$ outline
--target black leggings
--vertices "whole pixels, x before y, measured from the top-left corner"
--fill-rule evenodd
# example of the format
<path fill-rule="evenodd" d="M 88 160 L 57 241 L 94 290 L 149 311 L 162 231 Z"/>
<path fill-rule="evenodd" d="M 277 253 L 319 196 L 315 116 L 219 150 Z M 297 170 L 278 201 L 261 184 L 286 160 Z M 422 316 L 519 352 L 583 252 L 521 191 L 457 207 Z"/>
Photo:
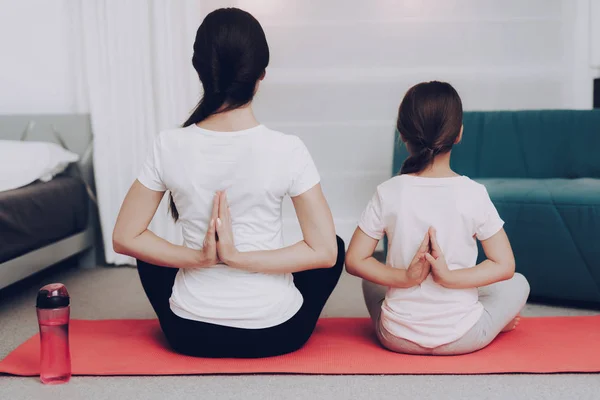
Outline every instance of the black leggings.
<path fill-rule="evenodd" d="M 169 301 L 176 274 L 178 269 L 158 266 L 138 260 L 138 270 L 142 285 L 157 315 L 163 332 L 172 349 L 180 353 L 198 357 L 227 358 L 253 358 L 274 356 L 289 353 L 300 349 L 307 341 L 312 334 L 325 303 L 334 289 L 342 272 L 345 256 L 345 248 L 343 240 L 337 236 L 338 253 L 336 264 L 331 268 L 317 269 L 294 273 L 294 284 L 301 293 L 304 300 L 300 310 L 291 318 L 282 324 L 262 329 L 247 329 L 230 327 L 181 318 L 171 311 Z"/>

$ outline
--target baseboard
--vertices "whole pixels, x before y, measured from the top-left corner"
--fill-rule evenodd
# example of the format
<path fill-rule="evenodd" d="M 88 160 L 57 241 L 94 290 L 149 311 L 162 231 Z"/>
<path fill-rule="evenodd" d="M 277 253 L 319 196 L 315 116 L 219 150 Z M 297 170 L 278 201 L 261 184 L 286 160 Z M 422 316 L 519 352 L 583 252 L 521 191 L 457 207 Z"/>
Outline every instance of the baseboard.
<path fill-rule="evenodd" d="M 93 233 L 90 228 L 84 231 L 61 240 L 0 264 L 0 289 L 36 273 L 74 255 L 89 249 L 93 248 Z"/>

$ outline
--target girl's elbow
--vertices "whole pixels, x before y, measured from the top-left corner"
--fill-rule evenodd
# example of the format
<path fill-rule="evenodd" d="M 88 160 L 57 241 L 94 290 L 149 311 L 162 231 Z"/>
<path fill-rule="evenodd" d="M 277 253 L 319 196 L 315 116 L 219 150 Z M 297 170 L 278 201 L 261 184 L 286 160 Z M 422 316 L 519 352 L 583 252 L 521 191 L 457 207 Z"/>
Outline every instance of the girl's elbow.
<path fill-rule="evenodd" d="M 356 259 L 350 254 L 351 255 L 347 255 L 345 263 L 345 268 L 347 272 L 351 275 L 355 276 L 359 276 L 358 269 L 358 263 Z"/>
<path fill-rule="evenodd" d="M 354 276 L 358 276 L 357 271 L 350 263 L 349 265 L 346 261 L 345 268 L 346 272 L 351 275 Z"/>
<path fill-rule="evenodd" d="M 505 273 L 504 278 L 506 280 L 510 279 L 514 276 L 516 269 L 516 265 L 514 259 L 510 261 L 506 263 L 505 262 L 504 269 Z"/>

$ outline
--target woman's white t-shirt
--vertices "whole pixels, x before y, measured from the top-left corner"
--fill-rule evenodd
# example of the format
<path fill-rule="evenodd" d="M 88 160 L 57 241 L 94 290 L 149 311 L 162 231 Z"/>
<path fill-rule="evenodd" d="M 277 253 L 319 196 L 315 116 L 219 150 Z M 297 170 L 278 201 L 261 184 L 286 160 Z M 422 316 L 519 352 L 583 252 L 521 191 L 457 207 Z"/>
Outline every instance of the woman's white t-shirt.
<path fill-rule="evenodd" d="M 235 245 L 239 251 L 271 250 L 283 247 L 282 224 L 282 201 L 286 195 L 293 197 L 302 194 L 319 183 L 320 177 L 308 150 L 299 138 L 271 130 L 262 125 L 247 130 L 232 132 L 216 132 L 192 126 L 162 132 L 157 138 L 138 178 L 143 185 L 154 191 L 171 191 L 178 211 L 185 245 L 193 249 L 201 249 L 210 218 L 215 191 L 226 191 L 230 207 Z M 227 326 L 251 329 L 271 327 L 285 322 L 299 310 L 303 302 L 302 296 L 295 286 L 292 274 L 267 274 L 244 271 L 219 264 L 211 267 L 179 269 L 176 277 L 170 302 L 172 311 L 179 317 Z"/>
<path fill-rule="evenodd" d="M 475 266 L 478 254 L 476 239 L 485 240 L 497 233 L 504 225 L 484 186 L 464 176 L 449 178 L 427 178 L 401 174 L 380 185 L 362 215 L 359 226 L 364 233 L 377 240 L 383 239 L 384 233 L 388 236 L 387 264 L 397 268 L 407 268 L 430 226 L 436 228 L 438 240 L 450 270 L 469 268 Z M 408 289 L 389 288 L 382 306 L 381 323 L 386 330 L 395 336 L 409 340 L 424 347 L 432 348 L 455 341 L 464 335 L 479 319 L 483 311 L 483 305 L 478 301 L 478 289 L 449 289 L 435 283 L 430 275 L 422 284 Z"/>

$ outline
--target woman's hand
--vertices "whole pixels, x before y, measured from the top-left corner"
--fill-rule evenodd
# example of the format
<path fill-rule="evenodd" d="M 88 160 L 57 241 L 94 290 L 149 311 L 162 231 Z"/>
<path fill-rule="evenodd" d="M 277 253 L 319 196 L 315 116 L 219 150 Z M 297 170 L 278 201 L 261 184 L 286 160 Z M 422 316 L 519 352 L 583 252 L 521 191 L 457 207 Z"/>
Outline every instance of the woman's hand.
<path fill-rule="evenodd" d="M 450 282 L 452 271 L 448 267 L 447 263 L 437 240 L 436 231 L 432 226 L 427 233 L 430 239 L 431 248 L 431 252 L 424 255 L 431 266 L 431 272 L 435 282 L 443 286 Z"/>
<path fill-rule="evenodd" d="M 233 235 L 231 216 L 225 191 L 218 193 L 218 214 L 216 220 L 216 232 L 218 236 L 218 239 L 216 243 L 216 249 L 218 258 L 227 265 L 235 264 L 235 259 L 239 254 L 235 246 Z M 214 213 L 214 207 L 213 209 L 213 215 Z"/>
<path fill-rule="evenodd" d="M 203 246 L 201 250 L 203 259 L 207 260 L 208 265 L 214 265 L 218 263 L 219 259 L 217 251 L 216 228 L 217 220 L 219 216 L 219 192 L 217 192 L 214 197 L 213 202 L 213 206 L 211 216 L 206 234 L 203 242 Z"/>
<path fill-rule="evenodd" d="M 431 267 L 430 263 L 427 259 L 426 256 L 430 250 L 430 236 L 429 232 L 427 232 L 414 257 L 406 271 L 407 276 L 409 280 L 413 281 L 417 284 L 422 283 L 430 273 Z"/>
<path fill-rule="evenodd" d="M 332 267 L 343 258 L 344 249 L 341 243 L 336 240 L 335 230 L 331 213 L 322 191 L 320 184 L 317 184 L 302 194 L 291 198 L 294 206 L 302 232 L 303 239 L 293 245 L 271 250 L 237 251 L 234 245 L 231 218 L 225 194 L 221 194 L 219 217 L 221 223 L 217 225 L 218 238 L 217 243 L 217 250 L 220 260 L 230 267 L 255 273 L 276 274 L 292 273 L 312 269 Z M 343 253 L 338 255 L 338 250 Z"/>

